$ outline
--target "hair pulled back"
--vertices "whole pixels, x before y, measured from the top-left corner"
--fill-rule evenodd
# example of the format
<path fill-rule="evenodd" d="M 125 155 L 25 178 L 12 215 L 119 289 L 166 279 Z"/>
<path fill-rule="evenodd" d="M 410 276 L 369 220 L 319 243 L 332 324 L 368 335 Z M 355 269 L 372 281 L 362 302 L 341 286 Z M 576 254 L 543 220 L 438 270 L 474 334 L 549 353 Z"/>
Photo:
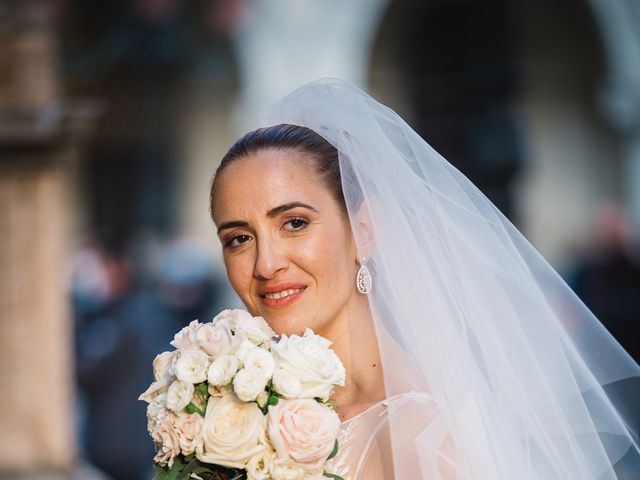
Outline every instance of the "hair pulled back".
<path fill-rule="evenodd" d="M 216 180 L 224 169 L 235 161 L 261 151 L 270 150 L 293 151 L 303 153 L 302 158 L 311 165 L 329 190 L 337 203 L 347 216 L 347 210 L 342 187 L 338 150 L 324 138 L 314 131 L 306 127 L 288 124 L 280 124 L 273 126 L 257 129 L 247 133 L 235 142 L 224 156 L 216 171 L 211 185 L 210 196 L 210 208 L 213 208 Z"/>

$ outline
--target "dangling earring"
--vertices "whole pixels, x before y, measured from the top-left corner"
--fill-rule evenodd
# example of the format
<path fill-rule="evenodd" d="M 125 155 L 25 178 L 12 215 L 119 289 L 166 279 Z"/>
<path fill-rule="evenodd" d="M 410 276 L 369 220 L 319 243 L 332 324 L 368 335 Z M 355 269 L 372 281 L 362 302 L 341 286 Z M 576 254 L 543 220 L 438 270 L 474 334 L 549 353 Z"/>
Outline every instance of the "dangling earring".
<path fill-rule="evenodd" d="M 356 276 L 356 286 L 358 290 L 361 294 L 367 294 L 371 291 L 372 285 L 372 278 L 370 272 L 364 264 L 365 260 L 363 257 L 361 264 Z"/>

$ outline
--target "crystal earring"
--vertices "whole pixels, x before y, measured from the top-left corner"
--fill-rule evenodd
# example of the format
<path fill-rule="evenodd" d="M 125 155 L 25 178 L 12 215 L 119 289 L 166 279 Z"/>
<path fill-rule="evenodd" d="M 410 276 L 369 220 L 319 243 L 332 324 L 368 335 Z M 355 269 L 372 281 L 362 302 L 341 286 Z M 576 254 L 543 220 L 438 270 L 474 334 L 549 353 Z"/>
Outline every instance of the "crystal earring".
<path fill-rule="evenodd" d="M 371 291 L 372 285 L 372 278 L 370 272 L 364 263 L 365 259 L 363 258 L 359 269 L 356 276 L 356 286 L 358 290 L 361 294 L 367 294 Z"/>

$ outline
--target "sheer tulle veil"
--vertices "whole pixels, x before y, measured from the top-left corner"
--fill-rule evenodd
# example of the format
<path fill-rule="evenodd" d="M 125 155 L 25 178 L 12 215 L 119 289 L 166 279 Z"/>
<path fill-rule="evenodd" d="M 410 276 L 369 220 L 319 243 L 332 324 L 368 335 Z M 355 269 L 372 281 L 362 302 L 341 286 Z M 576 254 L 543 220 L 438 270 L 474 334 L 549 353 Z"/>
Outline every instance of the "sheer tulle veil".
<path fill-rule="evenodd" d="M 320 134 L 338 149 L 345 197 L 358 248 L 373 273 L 374 289 L 368 294 L 383 364 L 387 397 L 413 391 L 430 393 L 438 405 L 417 402 L 391 410 L 389 423 L 395 478 L 511 480 L 546 479 L 615 479 L 614 465 L 625 455 L 638 456 L 637 426 L 632 421 L 638 407 L 640 368 L 609 334 L 538 252 L 474 185 L 424 141 L 398 115 L 352 85 L 337 79 L 324 79 L 305 85 L 278 102 L 260 119 L 261 126 L 285 123 L 305 126 Z M 365 218 L 369 226 L 365 236 L 356 224 Z"/>

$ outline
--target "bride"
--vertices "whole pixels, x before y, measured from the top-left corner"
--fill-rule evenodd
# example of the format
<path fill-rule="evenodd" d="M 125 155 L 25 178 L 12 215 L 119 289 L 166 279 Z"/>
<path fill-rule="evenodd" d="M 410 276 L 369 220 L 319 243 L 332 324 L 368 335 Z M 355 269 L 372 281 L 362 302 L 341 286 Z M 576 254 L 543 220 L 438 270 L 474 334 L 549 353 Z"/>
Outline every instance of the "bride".
<path fill-rule="evenodd" d="M 302 333 L 306 327 L 330 339 L 346 367 L 347 384 L 334 392 L 334 405 L 343 422 L 335 473 L 346 479 L 471 479 L 476 480 L 617 479 L 616 464 L 623 458 L 638 463 L 637 413 L 629 400 L 638 396 L 640 369 L 512 224 L 464 177 L 393 112 L 350 84 L 327 78 L 302 87 L 274 105 L 261 121 L 262 127 L 241 137 L 224 156 L 212 183 L 210 209 L 221 243 L 229 281 L 251 314 L 263 316 L 278 334 Z"/>

